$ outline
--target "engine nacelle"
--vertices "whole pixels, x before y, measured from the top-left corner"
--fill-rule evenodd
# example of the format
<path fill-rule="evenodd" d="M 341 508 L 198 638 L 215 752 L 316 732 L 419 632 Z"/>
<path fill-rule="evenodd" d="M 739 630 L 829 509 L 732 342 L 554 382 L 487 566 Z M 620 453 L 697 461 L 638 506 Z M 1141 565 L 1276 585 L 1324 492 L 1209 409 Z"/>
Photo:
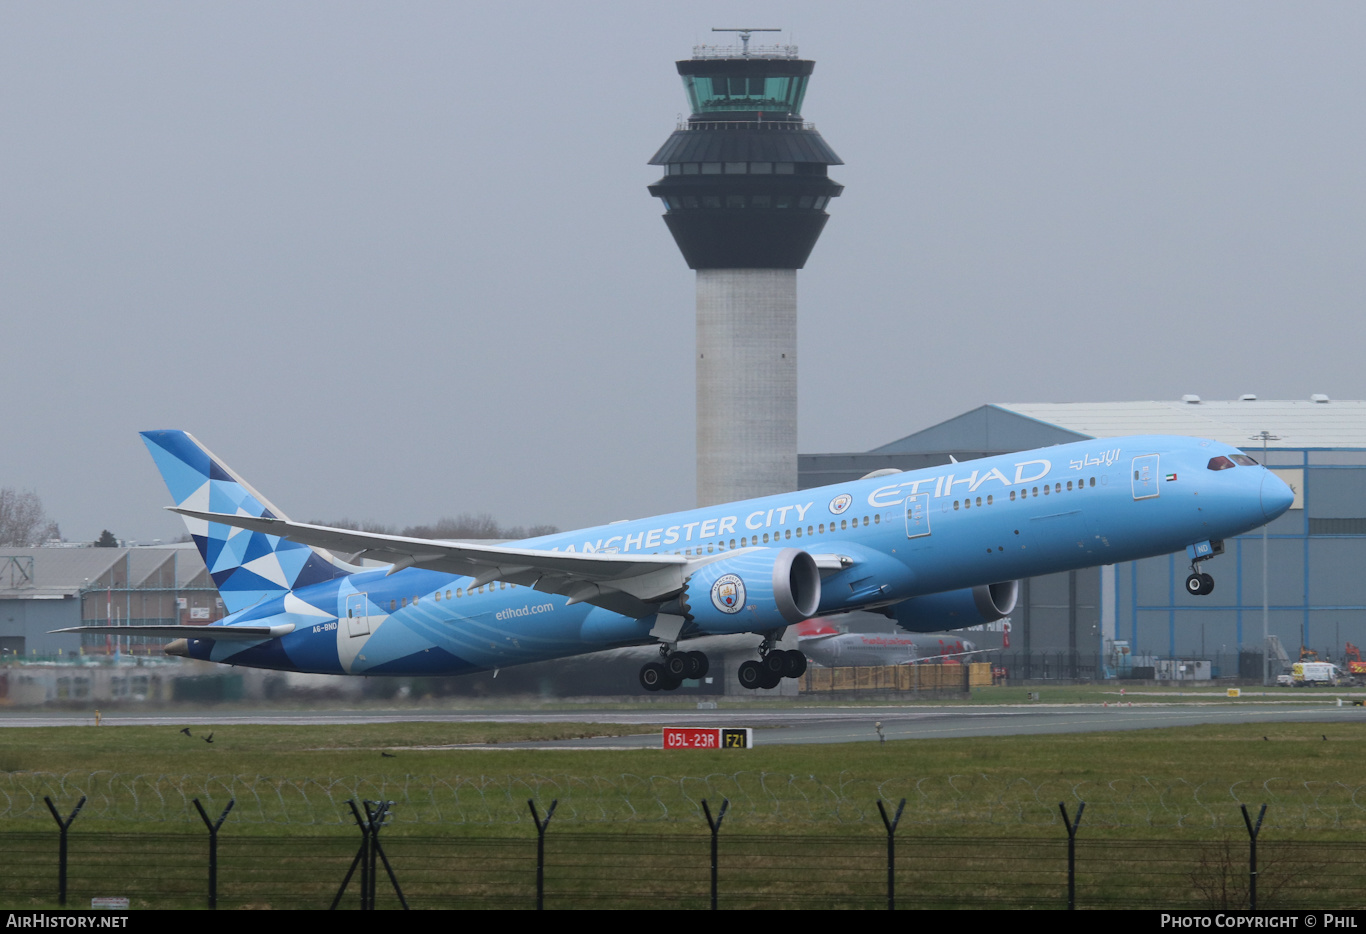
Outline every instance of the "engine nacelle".
<path fill-rule="evenodd" d="M 682 602 L 693 623 L 705 633 L 716 634 L 764 631 L 802 622 L 816 614 L 821 598 L 821 577 L 814 560 L 807 552 L 790 548 L 763 548 L 730 556 L 701 567 L 688 580 Z"/>
<path fill-rule="evenodd" d="M 977 586 L 972 588 L 914 597 L 889 607 L 887 611 L 901 628 L 914 632 L 937 632 L 963 628 L 1002 619 L 1014 610 L 1019 595 L 1019 580 Z"/>

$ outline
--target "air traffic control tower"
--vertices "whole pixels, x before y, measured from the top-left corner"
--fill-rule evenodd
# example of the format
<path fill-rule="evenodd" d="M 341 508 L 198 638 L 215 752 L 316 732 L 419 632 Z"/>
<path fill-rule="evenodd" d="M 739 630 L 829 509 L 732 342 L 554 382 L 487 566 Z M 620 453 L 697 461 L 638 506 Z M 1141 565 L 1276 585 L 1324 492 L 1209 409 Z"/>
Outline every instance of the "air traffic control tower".
<path fill-rule="evenodd" d="M 751 33 L 777 30 L 737 29 L 738 47 L 697 46 L 691 59 L 677 62 L 692 112 L 649 162 L 667 173 L 648 189 L 666 205 L 665 221 L 696 278 L 697 483 L 699 507 L 797 489 L 797 318 L 796 271 L 804 266 L 827 220 L 826 205 L 844 189 L 828 177 L 828 166 L 843 163 L 800 112 L 814 61 L 798 59 L 796 46 L 750 46 Z"/>

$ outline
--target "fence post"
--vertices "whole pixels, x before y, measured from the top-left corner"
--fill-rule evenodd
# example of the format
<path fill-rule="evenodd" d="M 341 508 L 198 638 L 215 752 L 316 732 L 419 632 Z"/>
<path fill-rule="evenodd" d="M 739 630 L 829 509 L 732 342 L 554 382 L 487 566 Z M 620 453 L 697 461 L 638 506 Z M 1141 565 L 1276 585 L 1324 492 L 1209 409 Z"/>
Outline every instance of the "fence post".
<path fill-rule="evenodd" d="M 335 911 L 358 865 L 362 868 L 361 900 L 361 907 L 363 911 L 366 907 L 366 875 L 368 859 L 368 840 L 370 830 L 355 804 L 354 800 L 348 800 L 347 803 L 362 834 L 362 842 L 361 847 L 354 858 L 329 909 Z"/>
<path fill-rule="evenodd" d="M 374 910 L 376 901 L 377 866 L 376 857 L 382 861 L 395 892 L 404 910 L 409 908 L 391 866 L 378 841 L 378 834 L 394 801 L 362 801 L 366 813 L 363 818 L 354 800 L 347 800 L 354 818 L 362 833 L 361 845 L 329 909 L 336 909 L 358 865 L 361 869 L 361 910 Z"/>
<path fill-rule="evenodd" d="M 211 821 L 197 798 L 192 801 L 209 832 L 209 876 L 208 907 L 216 910 L 217 872 L 217 837 L 218 831 L 235 804 L 235 798 L 231 799 L 216 822 Z"/>
<path fill-rule="evenodd" d="M 71 824 L 78 815 L 87 799 L 83 794 L 74 809 L 65 821 L 59 815 L 50 797 L 46 795 L 44 799 L 54 819 L 59 827 L 59 906 L 66 906 L 67 880 L 68 830 Z"/>
<path fill-rule="evenodd" d="M 1266 803 L 1262 805 L 1254 828 L 1245 804 L 1240 806 L 1250 839 L 1249 888 L 1249 910 L 1255 911 L 1257 906 L 1256 892 L 1257 888 L 1257 841 L 1267 807 Z"/>
<path fill-rule="evenodd" d="M 723 802 L 717 817 L 713 820 L 707 801 L 703 799 L 701 803 L 711 834 L 710 866 L 711 870 L 711 910 L 717 910 L 718 892 L 718 836 L 720 827 L 728 808 L 729 803 L 727 798 L 723 798 Z"/>
<path fill-rule="evenodd" d="M 377 868 L 374 862 L 376 855 L 382 861 L 391 884 L 404 910 L 410 910 L 396 877 L 378 839 L 379 830 L 387 819 L 389 810 L 394 805 L 394 801 L 372 802 L 368 801 L 364 803 L 372 825 L 370 840 L 371 846 L 371 888 L 370 909 L 375 910 L 375 887 L 377 880 Z M 375 810 L 371 812 L 371 805 L 375 805 Z"/>
<path fill-rule="evenodd" d="M 534 800 L 528 799 L 528 804 L 536 826 L 538 836 L 537 845 L 536 894 L 536 910 L 543 910 L 544 870 L 544 854 L 545 832 L 558 804 L 558 799 L 554 799 L 543 821 L 539 816 Z"/>
<path fill-rule="evenodd" d="M 1076 813 L 1075 822 L 1069 819 L 1064 802 L 1060 802 L 1059 806 L 1068 834 L 1068 887 L 1067 910 L 1075 910 L 1075 843 L 1076 833 L 1081 821 L 1085 806 L 1085 802 L 1081 802 Z"/>
<path fill-rule="evenodd" d="M 895 884 L 895 849 L 894 834 L 905 806 L 906 799 L 902 798 L 899 804 L 894 817 L 889 820 L 882 800 L 878 800 L 878 808 L 887 831 L 887 894 L 888 910 L 895 910 L 894 888 Z"/>

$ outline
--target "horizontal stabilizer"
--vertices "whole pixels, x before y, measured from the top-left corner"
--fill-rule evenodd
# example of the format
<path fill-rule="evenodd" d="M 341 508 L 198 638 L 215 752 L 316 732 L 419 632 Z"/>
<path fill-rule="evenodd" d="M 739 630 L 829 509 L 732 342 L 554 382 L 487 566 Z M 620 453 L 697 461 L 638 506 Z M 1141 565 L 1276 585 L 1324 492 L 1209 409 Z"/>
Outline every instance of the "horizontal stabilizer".
<path fill-rule="evenodd" d="M 58 629 L 50 632 L 114 636 L 137 636 L 172 639 L 198 639 L 220 641 L 257 641 L 284 636 L 293 631 L 295 626 L 291 623 L 268 626 L 221 626 L 185 625 L 95 625 Z"/>

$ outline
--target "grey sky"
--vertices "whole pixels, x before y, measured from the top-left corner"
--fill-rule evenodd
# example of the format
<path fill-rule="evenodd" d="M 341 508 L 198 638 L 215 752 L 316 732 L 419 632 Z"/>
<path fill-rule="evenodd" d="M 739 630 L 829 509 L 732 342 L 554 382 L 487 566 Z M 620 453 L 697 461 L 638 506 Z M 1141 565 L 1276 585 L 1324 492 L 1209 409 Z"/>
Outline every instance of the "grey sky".
<path fill-rule="evenodd" d="M 673 63 L 717 25 L 781 25 L 817 65 L 804 111 L 847 164 L 831 174 L 847 186 L 800 282 L 800 449 L 864 450 L 988 401 L 1069 401 L 1231 396 L 1362 398 L 1366 5 L 1343 3 L 564 4 L 11 2 L 0 6 L 0 298 L 4 327 L 1 485 L 35 489 L 68 536 L 174 537 L 181 529 L 136 430 L 189 429 L 291 515 L 411 523 L 463 511 L 489 511 L 505 523 L 581 525 L 693 504 L 693 281 L 644 187 L 659 174 L 646 164 L 686 106 Z"/>

